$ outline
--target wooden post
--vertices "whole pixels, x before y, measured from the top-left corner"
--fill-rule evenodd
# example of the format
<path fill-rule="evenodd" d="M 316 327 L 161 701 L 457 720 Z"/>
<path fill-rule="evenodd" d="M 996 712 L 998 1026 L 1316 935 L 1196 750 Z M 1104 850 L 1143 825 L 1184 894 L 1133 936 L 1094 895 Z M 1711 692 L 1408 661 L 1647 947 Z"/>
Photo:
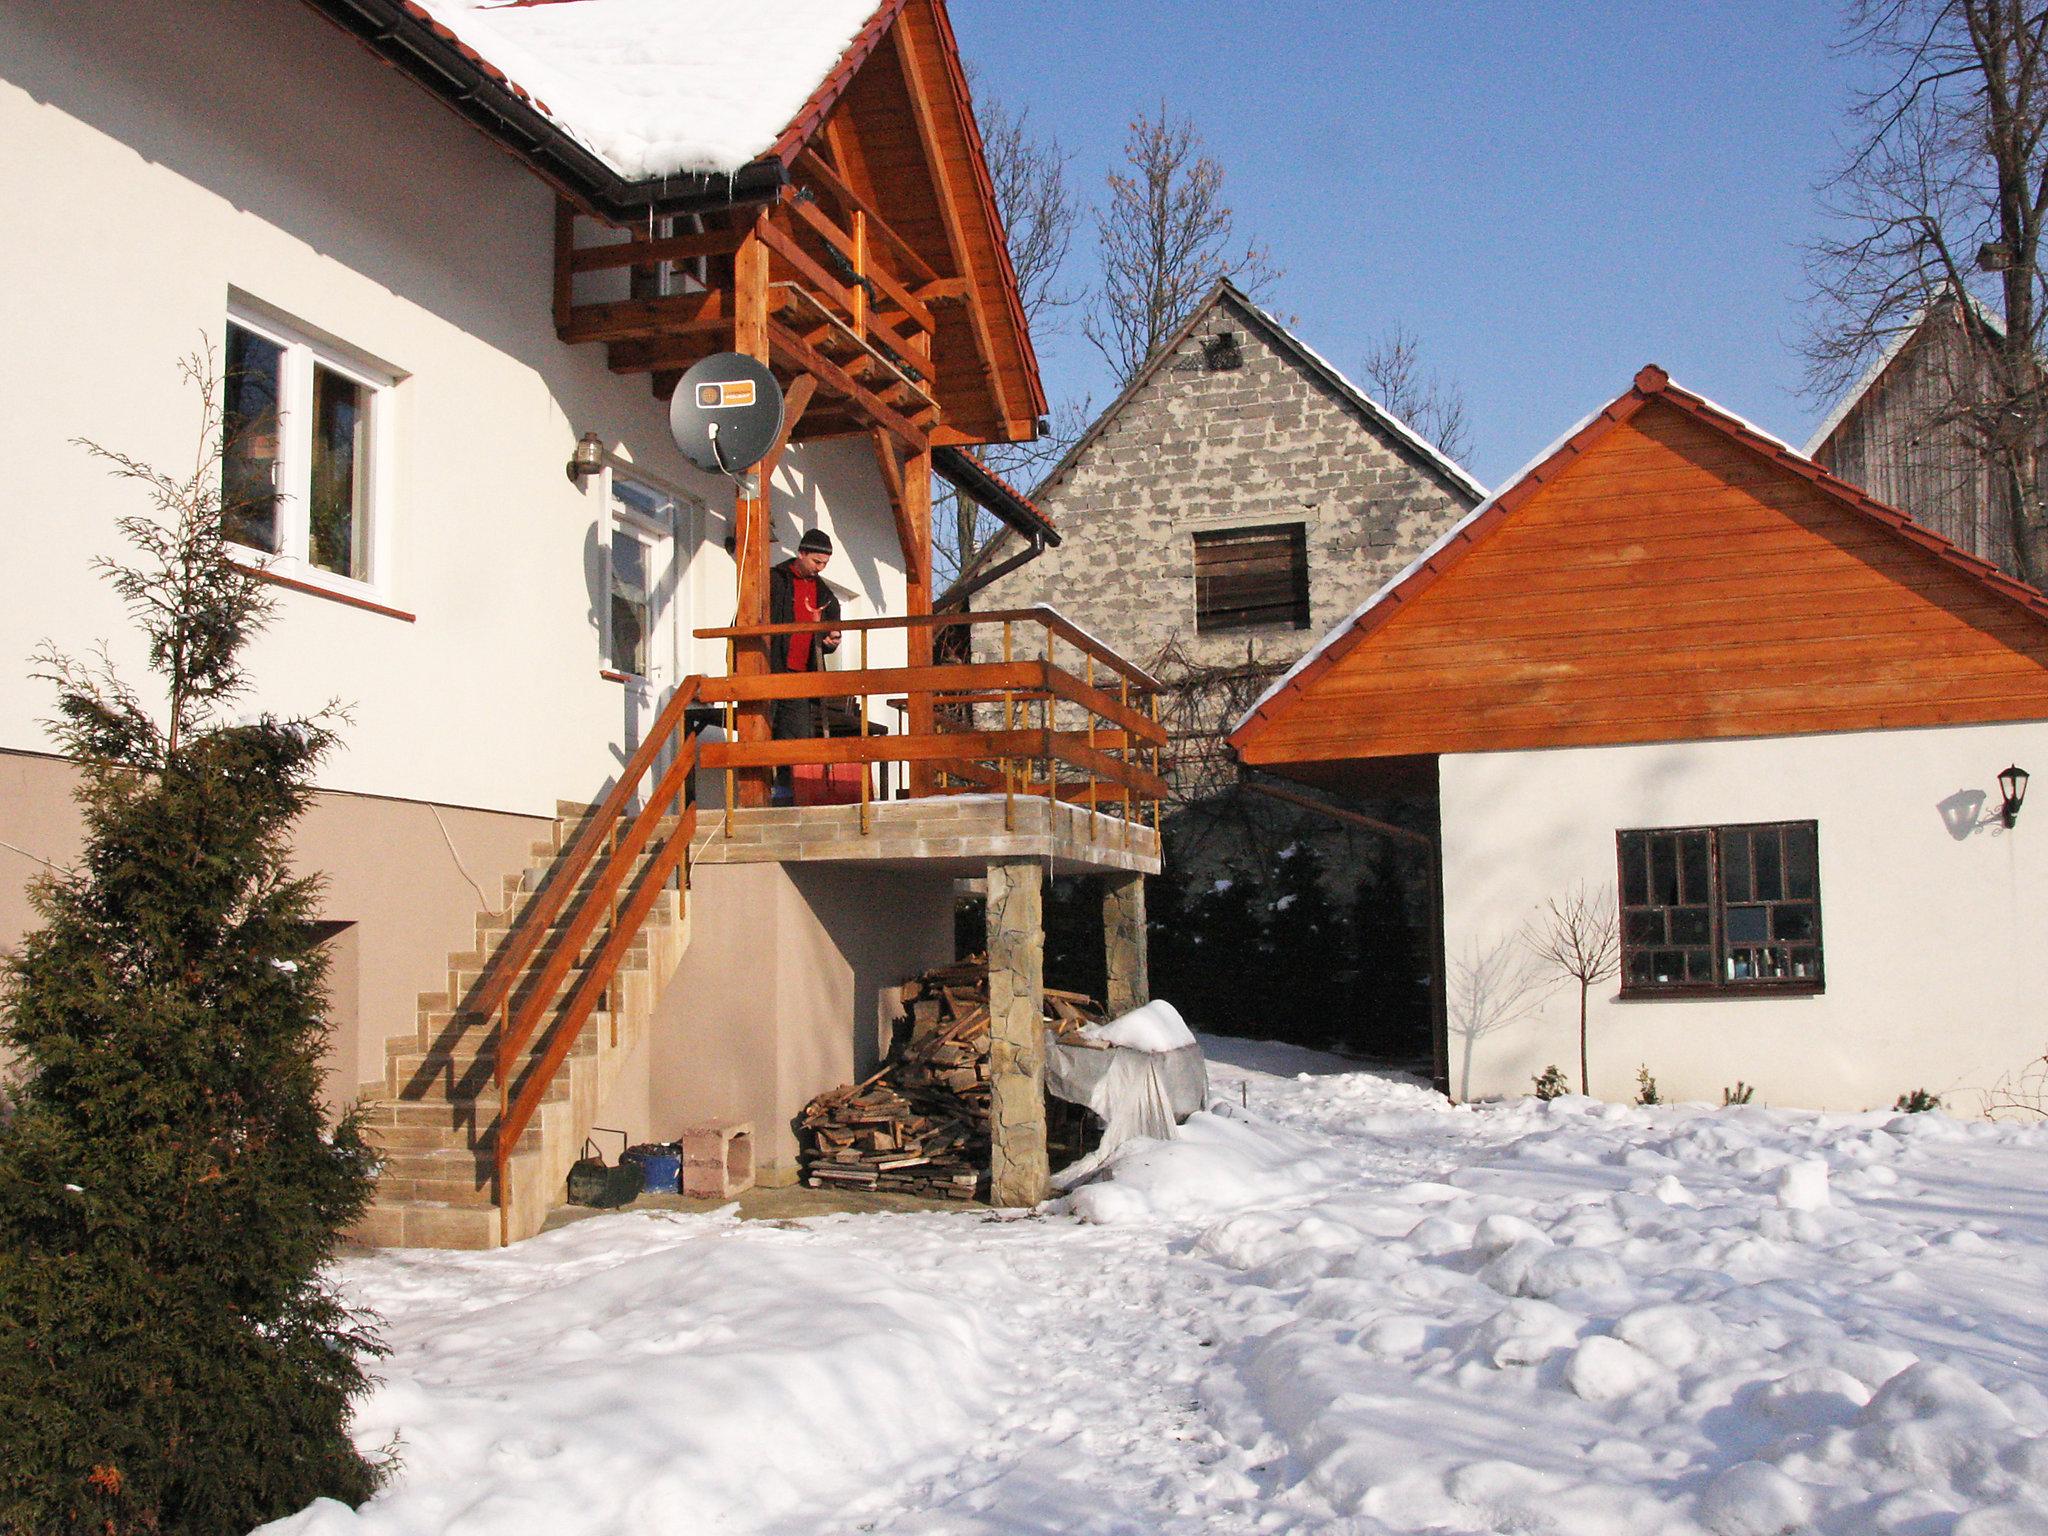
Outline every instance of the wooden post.
<path fill-rule="evenodd" d="M 748 472 L 737 492 L 734 524 L 736 572 L 735 624 L 742 626 L 766 624 L 769 619 L 768 577 L 771 549 L 768 485 L 765 468 Z M 747 235 L 734 256 L 734 349 L 766 363 L 771 359 L 767 320 L 769 252 L 757 229 Z M 770 704 L 758 702 L 742 706 L 738 738 L 744 742 L 766 741 L 770 735 Z M 741 640 L 737 648 L 734 673 L 741 676 L 761 676 L 769 670 L 767 646 L 762 640 Z M 744 807 L 767 804 L 772 771 L 760 769 L 742 771 L 738 799 Z"/>
<path fill-rule="evenodd" d="M 1113 1018 L 1149 1002 L 1148 936 L 1143 874 L 1125 873 L 1103 877 L 1104 936 L 1107 979 L 1105 1006 Z"/>
<path fill-rule="evenodd" d="M 906 548 L 906 612 L 913 617 L 932 613 L 931 454 L 928 450 L 908 456 L 904 462 L 902 491 L 905 519 L 914 549 Z M 928 625 L 914 625 L 907 630 L 908 666 L 921 667 L 933 665 L 935 629 Z M 935 712 L 932 693 L 912 691 L 909 698 L 909 724 L 912 734 L 931 735 L 935 728 Z M 936 784 L 936 768 L 923 760 L 911 767 L 911 797 L 930 796 Z"/>
<path fill-rule="evenodd" d="M 1035 1206 L 1047 1197 L 1050 1187 L 1044 1106 L 1043 867 L 1037 858 L 1000 858 L 988 862 L 987 907 L 990 989 L 991 1060 L 990 1065 L 991 1203 L 998 1207 Z"/>

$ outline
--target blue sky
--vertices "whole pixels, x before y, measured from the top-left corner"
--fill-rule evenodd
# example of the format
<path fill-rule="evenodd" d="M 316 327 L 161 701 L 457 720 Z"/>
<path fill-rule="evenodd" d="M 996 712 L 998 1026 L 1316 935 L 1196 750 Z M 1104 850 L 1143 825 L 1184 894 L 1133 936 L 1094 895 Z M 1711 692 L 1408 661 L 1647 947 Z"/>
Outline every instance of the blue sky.
<path fill-rule="evenodd" d="M 1829 0 L 1767 4 L 1432 4 L 1095 0 L 1055 7 L 1028 0 L 952 0 L 954 26 L 982 84 L 1060 140 L 1082 193 L 1099 200 L 1133 112 L 1166 103 L 1192 118 L 1223 168 L 1241 232 L 1263 241 L 1285 274 L 1267 302 L 1347 373 L 1394 323 L 1418 333 L 1428 361 L 1465 390 L 1476 444 L 1467 467 L 1491 487 L 1655 360 L 1682 382 L 1799 445 L 1823 409 L 1803 396 L 1798 340 L 1805 320 L 1800 243 L 1823 227 L 1816 187 L 1837 159 L 1849 92 L 1865 66 L 1832 53 L 1842 20 Z M 1074 327 L 1038 338 L 1049 391 L 1056 399 L 1092 391 L 1098 406 L 1115 392 L 1107 367 Z M 1070 277 L 1093 279 L 1094 252 L 1086 229 L 1071 258 Z"/>

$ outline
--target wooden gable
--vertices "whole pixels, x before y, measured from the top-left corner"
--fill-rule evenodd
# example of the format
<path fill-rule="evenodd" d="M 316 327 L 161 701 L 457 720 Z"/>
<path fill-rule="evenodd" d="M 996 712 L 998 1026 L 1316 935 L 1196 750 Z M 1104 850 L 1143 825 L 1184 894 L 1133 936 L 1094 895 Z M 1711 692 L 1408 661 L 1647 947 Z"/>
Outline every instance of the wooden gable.
<path fill-rule="evenodd" d="M 810 146 L 911 245 L 935 274 L 960 286 L 932 308 L 939 324 L 932 344 L 938 396 L 946 405 L 946 422 L 934 439 L 943 443 L 1029 440 L 1046 404 L 953 34 L 943 7 L 930 0 L 910 0 L 890 29 L 889 42 L 866 59 Z"/>
<path fill-rule="evenodd" d="M 1638 387 L 1475 518 L 1422 568 L 1401 580 L 1236 732 L 1232 742 L 1252 765 L 1535 748 L 1810 733 L 2048 718 L 2048 602 L 1676 387 L 1647 369 Z"/>

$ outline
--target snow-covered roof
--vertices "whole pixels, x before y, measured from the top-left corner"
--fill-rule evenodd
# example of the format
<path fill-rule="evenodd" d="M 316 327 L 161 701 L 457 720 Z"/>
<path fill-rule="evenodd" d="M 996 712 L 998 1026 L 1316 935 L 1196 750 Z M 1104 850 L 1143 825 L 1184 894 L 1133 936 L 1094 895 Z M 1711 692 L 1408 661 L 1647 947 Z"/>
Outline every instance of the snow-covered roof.
<path fill-rule="evenodd" d="M 537 5 L 505 0 L 413 0 L 417 8 L 499 72 L 541 112 L 625 179 L 642 180 L 686 173 L 731 174 L 767 155 L 878 11 L 878 0 L 563 0 Z"/>

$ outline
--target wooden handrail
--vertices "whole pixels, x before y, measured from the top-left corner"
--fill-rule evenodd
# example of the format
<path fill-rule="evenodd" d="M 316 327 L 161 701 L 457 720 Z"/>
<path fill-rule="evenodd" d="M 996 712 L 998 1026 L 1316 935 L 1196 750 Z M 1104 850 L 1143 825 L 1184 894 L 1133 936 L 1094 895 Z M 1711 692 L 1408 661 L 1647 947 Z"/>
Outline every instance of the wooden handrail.
<path fill-rule="evenodd" d="M 546 932 L 552 927 L 614 821 L 618 820 L 638 784 L 695 701 L 699 677 L 687 678 L 660 710 L 649 731 L 594 814 L 588 820 L 544 887 L 532 898 L 509 933 L 463 1011 L 489 1016 L 502 1005 L 511 986 Z"/>
<path fill-rule="evenodd" d="M 700 679 L 693 676 L 677 687 L 612 787 L 534 897 L 513 924 L 464 1011 L 498 1019 L 492 1062 L 500 1109 L 493 1135 L 493 1157 L 501 1241 L 510 1241 L 509 1163 L 518 1141 L 678 861 L 685 859 L 696 816 L 687 802 L 688 778 L 698 764 L 697 735 L 686 728 L 688 706 L 696 700 Z M 577 963 L 602 918 L 612 925 L 553 1021 L 547 1046 L 521 1077 L 517 1094 L 512 1093 L 512 1065 L 551 1010 L 554 994 Z M 611 906 L 672 806 L 680 806 L 678 824 L 615 914 Z M 671 742 L 674 752 L 638 811 L 620 832 L 631 796 Z M 579 889 L 583 898 L 565 927 L 556 932 L 555 923 Z M 607 852 L 586 885 L 585 878 L 601 848 Z M 524 977 L 524 990 L 515 998 L 514 989 Z"/>
<path fill-rule="evenodd" d="M 924 285 L 942 280 L 923 258 L 868 201 L 855 192 L 836 171 L 811 149 L 800 151 L 796 164 L 800 172 L 813 179 L 848 210 L 862 212 L 868 218 L 870 236 L 879 235 L 900 260 L 913 279 Z"/>
<path fill-rule="evenodd" d="M 1150 693 L 1164 691 L 1166 684 L 1142 668 L 1123 657 L 1052 608 L 1041 605 L 1022 609 L 966 613 L 952 612 L 824 622 L 746 625 L 696 629 L 693 633 L 700 638 L 739 639 L 836 631 L 854 632 L 917 627 L 937 627 L 1014 622 L 1035 622 Z"/>

